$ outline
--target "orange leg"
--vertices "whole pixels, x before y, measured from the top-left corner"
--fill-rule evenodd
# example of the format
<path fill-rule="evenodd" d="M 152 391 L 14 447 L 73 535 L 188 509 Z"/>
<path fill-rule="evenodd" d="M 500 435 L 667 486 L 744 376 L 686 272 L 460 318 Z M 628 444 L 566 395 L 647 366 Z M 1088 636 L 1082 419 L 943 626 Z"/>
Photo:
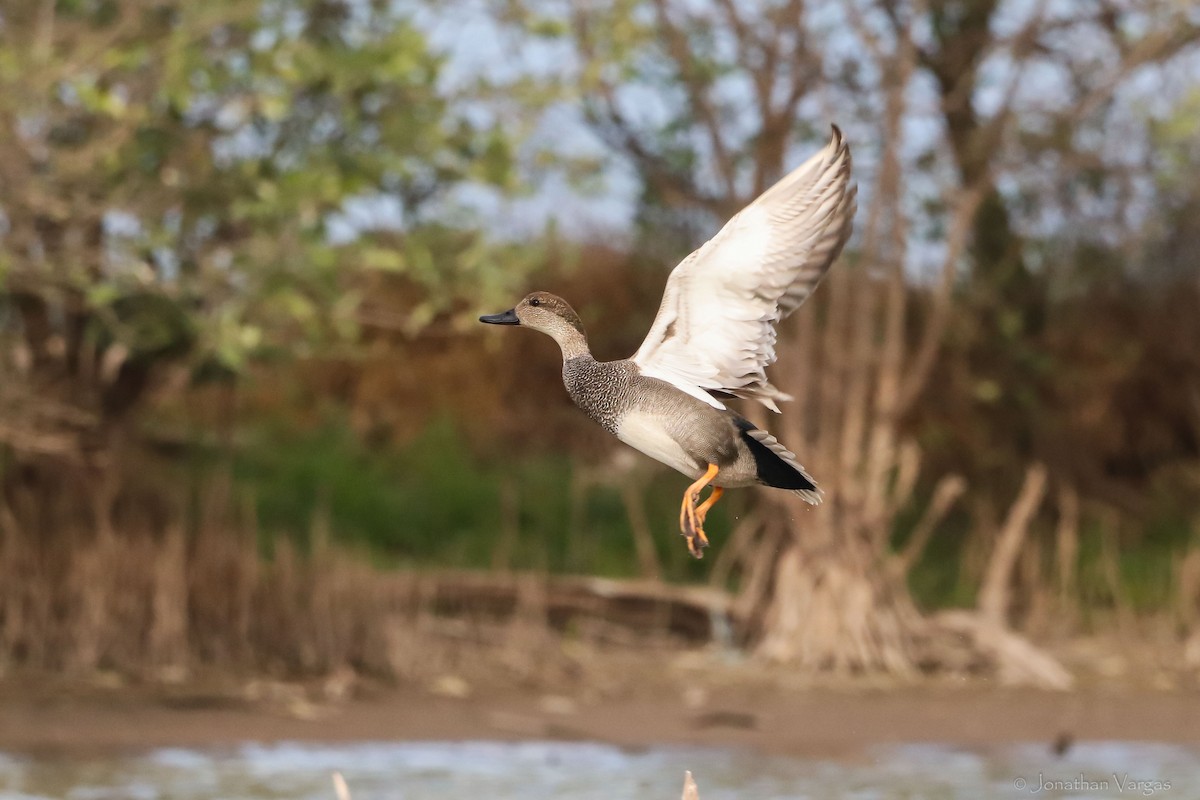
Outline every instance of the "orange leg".
<path fill-rule="evenodd" d="M 718 487 L 713 487 L 713 493 L 705 503 L 697 507 L 697 500 L 704 487 L 709 485 L 719 472 L 719 468 L 713 464 L 708 464 L 707 472 L 685 490 L 681 508 L 680 525 L 682 535 L 686 538 L 690 553 L 697 558 L 702 558 L 702 549 L 708 545 L 708 540 L 703 530 L 704 516 L 723 490 Z"/>
<path fill-rule="evenodd" d="M 703 526 L 708 512 L 711 508 L 722 496 L 724 492 L 723 488 L 719 486 L 713 486 L 712 491 L 708 498 L 696 508 L 696 514 L 699 524 Z"/>

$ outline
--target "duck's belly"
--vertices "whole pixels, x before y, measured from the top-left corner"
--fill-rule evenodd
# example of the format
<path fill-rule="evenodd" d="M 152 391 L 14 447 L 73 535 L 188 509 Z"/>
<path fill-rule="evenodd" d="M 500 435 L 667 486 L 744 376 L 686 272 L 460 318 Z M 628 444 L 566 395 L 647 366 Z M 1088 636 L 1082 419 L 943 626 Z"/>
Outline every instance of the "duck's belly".
<path fill-rule="evenodd" d="M 666 419 L 662 416 L 640 411 L 630 411 L 622 416 L 616 431 L 616 436 L 623 442 L 650 457 L 672 468 L 693 479 L 699 478 L 705 471 L 695 458 L 689 456 L 683 446 L 672 436 Z"/>

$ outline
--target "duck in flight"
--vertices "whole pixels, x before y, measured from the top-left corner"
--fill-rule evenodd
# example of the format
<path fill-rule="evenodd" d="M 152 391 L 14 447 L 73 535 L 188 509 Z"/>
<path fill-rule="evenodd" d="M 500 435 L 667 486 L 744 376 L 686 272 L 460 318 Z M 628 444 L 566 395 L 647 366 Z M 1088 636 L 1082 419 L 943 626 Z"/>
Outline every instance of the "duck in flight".
<path fill-rule="evenodd" d="M 856 206 L 856 187 L 850 183 L 851 155 L 837 126 L 828 145 L 734 216 L 713 238 L 682 261 L 670 274 L 658 313 L 645 340 L 631 359 L 597 362 L 591 355 L 580 318 L 565 300 L 545 292 L 533 292 L 507 312 L 479 317 L 483 323 L 522 326 L 548 334 L 562 348 L 564 385 L 575 404 L 618 439 L 692 479 L 681 503 L 680 528 L 692 555 L 699 559 L 709 542 L 703 527 L 706 515 L 726 489 L 758 484 L 792 491 L 814 506 L 820 502 L 820 489 L 788 448 L 721 402 L 731 397 L 755 400 L 778 413 L 777 401 L 792 399 L 768 382 L 764 369 L 775 361 L 776 326 L 807 299 L 849 239 Z M 701 492 L 710 485 L 712 493 L 701 503 Z"/>

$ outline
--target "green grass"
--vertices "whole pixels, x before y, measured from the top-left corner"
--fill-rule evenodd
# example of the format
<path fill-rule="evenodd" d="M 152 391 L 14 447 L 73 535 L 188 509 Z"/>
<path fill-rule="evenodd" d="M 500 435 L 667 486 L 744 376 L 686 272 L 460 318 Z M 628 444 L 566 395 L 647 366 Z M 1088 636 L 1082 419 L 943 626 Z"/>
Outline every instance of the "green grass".
<path fill-rule="evenodd" d="M 472 456 L 451 424 L 441 421 L 400 451 L 371 448 L 358 441 L 344 425 L 330 424 L 311 432 L 262 429 L 237 456 L 234 471 L 238 485 L 255 496 L 259 524 L 268 537 L 284 533 L 305 546 L 316 514 L 327 515 L 334 540 L 368 553 L 380 564 L 481 568 L 490 567 L 504 527 L 501 498 L 508 491 L 510 508 L 515 500 L 517 524 L 509 561 L 514 568 L 624 576 L 636 574 L 637 564 L 626 508 L 616 488 L 596 488 L 588 491 L 575 530 L 571 530 L 571 476 L 574 465 L 566 455 L 528 455 L 502 463 L 486 463 Z M 679 497 L 687 481 L 664 470 L 645 485 L 642 495 L 665 573 L 675 579 L 704 576 L 705 570 L 686 555 L 675 529 Z M 711 530 L 718 535 L 727 534 L 732 525 L 720 506 L 712 514 Z"/>
<path fill-rule="evenodd" d="M 327 515 L 334 541 L 365 553 L 382 566 L 490 568 L 504 529 L 502 496 L 516 506 L 516 535 L 512 538 L 509 564 L 516 569 L 626 576 L 637 575 L 637 560 L 625 506 L 616 487 L 591 488 L 573 524 L 571 505 L 571 477 L 580 456 L 519 453 L 491 463 L 474 456 L 449 421 L 435 424 L 402 450 L 372 448 L 359 441 L 345 425 L 335 421 L 311 431 L 262 428 L 236 457 L 234 473 L 239 486 L 255 496 L 259 523 L 267 541 L 282 533 L 305 547 L 317 514 Z M 1168 609 L 1173 599 L 1172 563 L 1187 546 L 1190 534 L 1186 523 L 1171 515 L 1161 515 L 1134 537 L 1118 542 L 1120 595 L 1137 612 Z M 910 589 L 921 608 L 933 609 L 974 605 L 977 588 L 961 567 L 971 518 L 958 509 L 947 518 L 908 577 Z M 700 563 L 687 556 L 676 529 L 679 498 L 686 480 L 665 469 L 654 473 L 640 489 L 665 577 L 672 580 L 703 580 L 711 567 L 711 557 Z M 1100 529 L 1091 523 L 1082 530 L 1078 589 L 1084 607 L 1111 608 L 1115 600 L 1103 568 Z M 749 499 L 735 493 L 715 508 L 708 526 L 719 547 Z M 915 506 L 899 517 L 893 542 L 901 547 L 923 509 Z M 1048 576 L 1052 574 L 1052 530 L 1037 529 L 1030 540 L 1044 548 Z"/>
<path fill-rule="evenodd" d="M 1113 609 L 1120 603 L 1137 613 L 1155 613 L 1169 609 L 1175 600 L 1174 565 L 1189 547 L 1193 534 L 1186 519 L 1167 508 L 1148 519 L 1139 530 L 1123 530 L 1115 542 L 1104 542 L 1104 536 L 1111 536 L 1093 520 L 1085 520 L 1080 536 L 1080 549 L 1077 567 L 1077 589 L 1082 609 Z M 978 587 L 963 569 L 964 549 L 968 539 L 970 518 L 960 510 L 950 515 L 931 540 L 925 553 L 909 574 L 908 585 L 919 605 L 927 609 L 974 606 Z M 1025 547 L 1041 547 L 1045 580 L 1055 581 L 1053 529 L 1044 521 L 1030 533 Z M 902 547 L 923 509 L 915 506 L 902 513 L 896 524 L 893 544 L 898 549 Z M 1117 587 L 1114 593 L 1104 553 L 1106 546 L 1117 555 Z"/>

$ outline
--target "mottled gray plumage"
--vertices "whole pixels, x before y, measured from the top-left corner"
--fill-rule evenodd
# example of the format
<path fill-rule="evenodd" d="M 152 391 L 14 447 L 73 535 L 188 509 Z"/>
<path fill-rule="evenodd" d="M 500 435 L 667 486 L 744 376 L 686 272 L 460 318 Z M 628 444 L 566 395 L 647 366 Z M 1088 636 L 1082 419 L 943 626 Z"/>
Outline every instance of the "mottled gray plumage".
<path fill-rule="evenodd" d="M 688 458 L 687 469 L 679 470 L 693 479 L 702 475 L 710 462 L 721 469 L 716 485 L 731 488 L 759 483 L 756 465 L 747 443 L 741 441 L 744 432 L 736 424 L 742 418 L 728 410 L 719 410 L 688 395 L 659 379 L 641 375 L 638 366 L 629 359 L 600 363 L 588 354 L 564 360 L 563 373 L 564 384 L 573 402 L 591 418 L 612 434 L 621 437 L 621 421 L 633 415 L 653 420 L 679 445 Z M 802 472 L 802 468 L 794 462 L 794 455 L 787 453 L 793 467 Z"/>
<path fill-rule="evenodd" d="M 589 355 L 583 355 L 564 359 L 562 372 L 564 385 L 574 403 L 590 417 L 611 434 L 616 435 L 621 413 L 627 405 L 636 369 L 629 361 L 599 362 Z"/>

